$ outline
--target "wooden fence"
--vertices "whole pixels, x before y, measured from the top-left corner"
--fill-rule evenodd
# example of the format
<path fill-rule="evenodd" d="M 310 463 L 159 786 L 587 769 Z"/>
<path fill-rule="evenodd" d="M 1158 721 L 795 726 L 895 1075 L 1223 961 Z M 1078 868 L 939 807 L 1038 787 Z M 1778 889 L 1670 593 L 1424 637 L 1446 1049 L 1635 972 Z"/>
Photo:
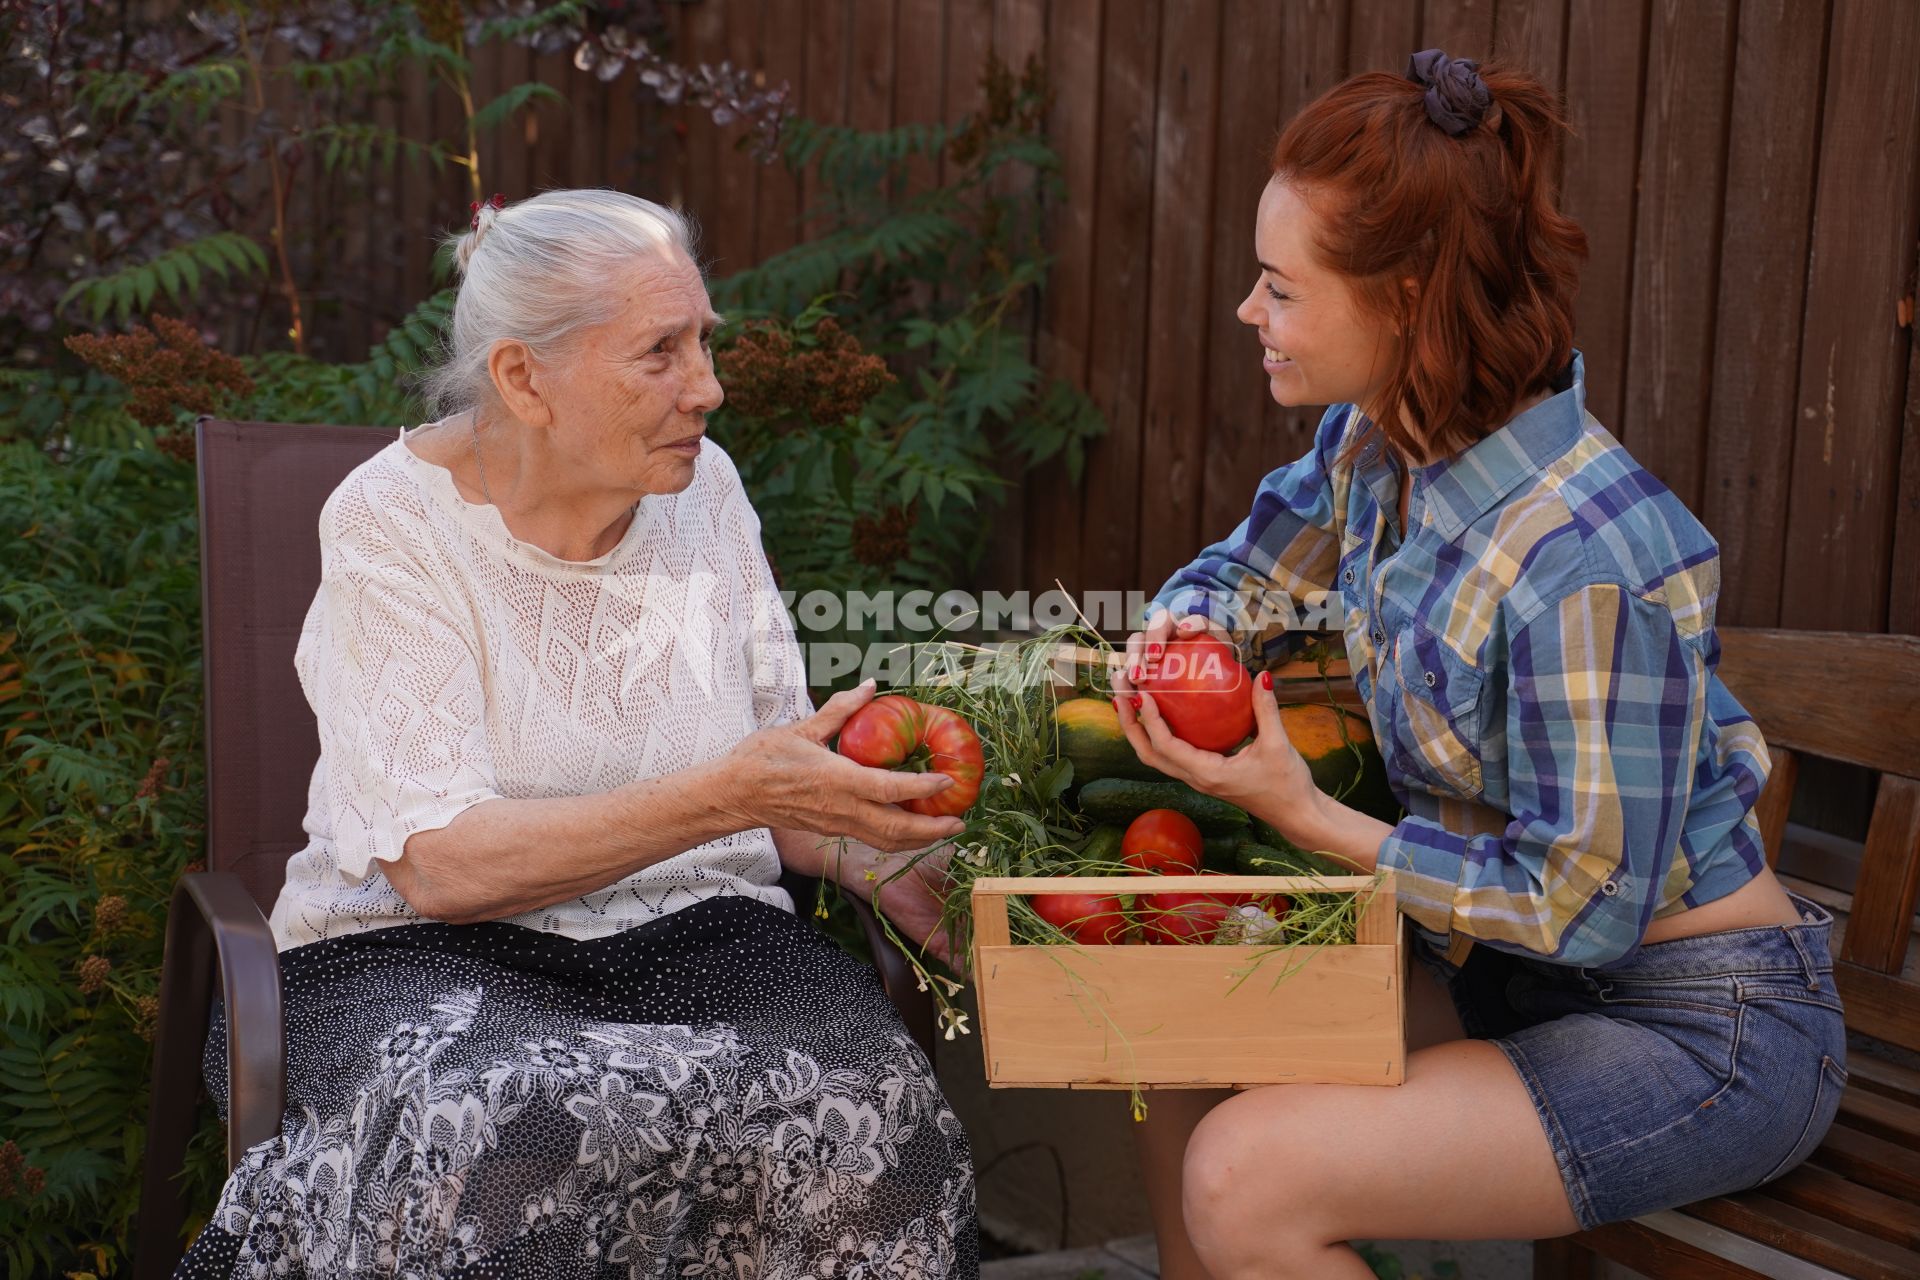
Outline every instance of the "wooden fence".
<path fill-rule="evenodd" d="M 1724 547 L 1723 622 L 1920 633 L 1920 372 L 1911 323 L 1920 178 L 1920 5 L 1910 0 L 776 0 L 702 0 L 666 6 L 675 56 L 752 67 L 792 84 L 805 114 L 867 126 L 958 117 L 974 103 L 984 58 L 1042 59 L 1055 94 L 1049 131 L 1064 160 L 1068 196 L 1051 215 L 1058 260 L 1035 317 L 1043 365 L 1086 386 L 1112 422 L 1077 488 L 1054 466 L 1031 478 L 1004 520 L 982 585 L 1148 590 L 1243 515 L 1260 475 L 1305 451 L 1316 415 L 1271 404 L 1253 338 L 1232 313 L 1253 280 L 1252 217 L 1269 147 L 1288 115 L 1351 71 L 1400 68 L 1416 48 L 1517 60 L 1565 95 L 1576 134 L 1563 160 L 1563 203 L 1592 237 L 1577 319 L 1593 411 L 1707 523 Z M 724 272 L 794 243 L 804 181 L 757 164 L 697 110 L 662 111 L 573 71 L 563 55 L 488 54 L 483 82 L 546 78 L 570 97 L 485 154 L 487 186 L 517 197 L 549 185 L 613 184 L 678 202 L 701 218 L 714 267 Z M 329 321 L 348 348 L 426 289 L 429 228 L 466 204 L 457 182 L 405 170 L 391 181 L 316 194 L 314 211 L 364 206 L 333 249 L 348 274 L 382 245 L 404 269 L 383 273 Z M 451 107 L 410 84 L 376 109 L 383 121 L 429 127 Z"/>

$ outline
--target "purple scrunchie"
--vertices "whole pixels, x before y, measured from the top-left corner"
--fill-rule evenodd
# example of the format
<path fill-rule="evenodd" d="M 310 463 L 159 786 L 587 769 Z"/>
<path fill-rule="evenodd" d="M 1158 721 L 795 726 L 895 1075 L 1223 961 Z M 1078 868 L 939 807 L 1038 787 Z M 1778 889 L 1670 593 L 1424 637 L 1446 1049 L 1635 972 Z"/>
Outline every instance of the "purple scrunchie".
<path fill-rule="evenodd" d="M 1457 136 L 1477 127 L 1483 120 L 1491 104 L 1491 95 L 1473 60 L 1449 58 L 1441 49 L 1430 49 L 1411 55 L 1406 74 L 1408 80 L 1428 87 L 1424 97 L 1425 107 L 1430 119 L 1450 135 Z"/>

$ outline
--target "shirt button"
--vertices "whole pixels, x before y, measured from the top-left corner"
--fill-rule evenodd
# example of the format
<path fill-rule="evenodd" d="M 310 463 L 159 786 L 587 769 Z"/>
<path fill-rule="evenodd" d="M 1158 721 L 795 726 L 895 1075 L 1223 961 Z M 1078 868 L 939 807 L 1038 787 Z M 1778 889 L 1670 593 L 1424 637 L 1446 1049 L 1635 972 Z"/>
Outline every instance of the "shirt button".
<path fill-rule="evenodd" d="M 1353 569 L 1350 567 L 1344 571 L 1343 580 L 1346 585 L 1352 585 L 1355 580 L 1355 574 Z"/>
<path fill-rule="evenodd" d="M 1384 644 L 1384 634 L 1381 629 L 1375 628 L 1372 633 L 1372 638 L 1376 646 Z"/>
<path fill-rule="evenodd" d="M 1428 671 L 1424 673 L 1424 682 L 1427 687 L 1432 688 L 1436 686 L 1436 677 L 1433 672 Z"/>
<path fill-rule="evenodd" d="M 1619 885 L 1613 880 L 1609 879 L 1600 886 L 1602 894 L 1609 897 L 1616 896 L 1619 891 Z"/>

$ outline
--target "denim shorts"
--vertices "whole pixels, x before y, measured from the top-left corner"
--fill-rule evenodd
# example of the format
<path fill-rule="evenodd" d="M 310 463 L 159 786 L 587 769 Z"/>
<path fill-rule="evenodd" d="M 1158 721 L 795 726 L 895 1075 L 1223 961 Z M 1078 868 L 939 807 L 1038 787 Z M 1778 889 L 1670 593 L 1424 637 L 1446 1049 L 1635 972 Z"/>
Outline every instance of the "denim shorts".
<path fill-rule="evenodd" d="M 1528 1089 L 1560 1168 L 1571 1205 L 1583 1229 L 1757 1186 L 1791 1170 L 1813 1152 L 1833 1120 L 1846 1079 L 1844 1028 L 1829 947 L 1832 918 L 1822 907 L 1794 895 L 1802 924 L 1741 929 L 1642 946 L 1632 957 L 1601 970 L 1568 966 L 1476 946 L 1457 969 L 1418 949 L 1449 987 L 1468 1036 L 1491 1041 L 1504 1051 Z"/>

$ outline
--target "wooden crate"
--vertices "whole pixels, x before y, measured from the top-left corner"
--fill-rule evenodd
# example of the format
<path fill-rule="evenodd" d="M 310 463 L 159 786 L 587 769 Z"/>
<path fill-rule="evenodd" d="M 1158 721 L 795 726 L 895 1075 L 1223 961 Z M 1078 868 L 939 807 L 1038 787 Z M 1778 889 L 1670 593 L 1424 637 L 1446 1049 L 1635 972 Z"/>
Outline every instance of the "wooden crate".
<path fill-rule="evenodd" d="M 1303 893 L 1338 891 L 1365 893 L 1355 943 L 1271 954 L 1242 980 L 1266 948 L 1222 945 L 1015 945 L 1010 940 L 1007 897 L 1055 893 L 1131 894 L 1149 888 L 1140 877 L 982 878 L 973 886 L 974 934 L 973 966 L 988 1084 L 994 1087 L 1107 1089 L 1232 1087 L 1311 1082 L 1398 1084 L 1404 1079 L 1407 933 L 1397 913 L 1391 874 L 1384 877 L 1154 877 L 1152 892 Z"/>

